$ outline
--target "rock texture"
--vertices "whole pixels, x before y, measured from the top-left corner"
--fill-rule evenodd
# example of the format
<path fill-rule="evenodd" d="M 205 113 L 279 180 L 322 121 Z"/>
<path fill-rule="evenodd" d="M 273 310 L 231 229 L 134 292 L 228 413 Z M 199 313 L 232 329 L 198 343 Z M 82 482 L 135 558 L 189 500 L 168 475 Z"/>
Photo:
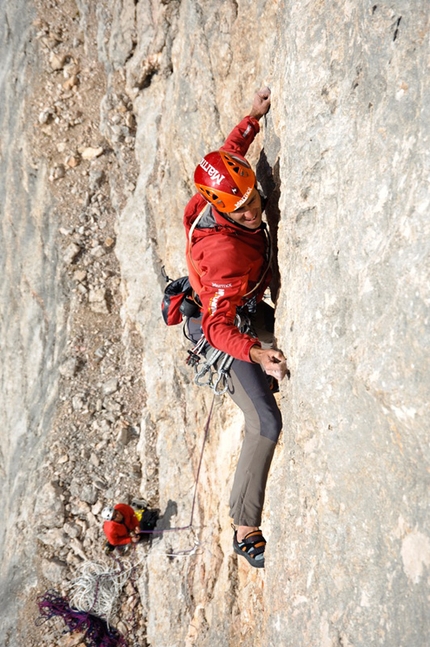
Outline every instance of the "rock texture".
<path fill-rule="evenodd" d="M 346 4 L 337 16 L 321 12 L 289 16 L 297 34 L 292 45 L 287 34 L 278 50 L 287 53 L 276 65 L 296 68 L 294 76 L 280 92 L 285 106 L 289 100 L 298 109 L 284 120 L 274 109 L 275 126 L 282 143 L 288 135 L 291 148 L 281 147 L 281 219 L 279 231 L 279 257 L 283 272 L 278 317 L 285 323 L 278 336 L 289 357 L 292 375 L 283 412 L 290 425 L 290 434 L 285 436 L 285 450 L 271 480 L 270 499 L 287 501 L 287 524 L 273 526 L 273 539 L 280 541 L 286 531 L 289 541 L 283 572 L 273 577 L 279 554 L 272 554 L 272 577 L 267 570 L 267 588 L 290 603 L 274 606 L 266 631 L 303 633 L 299 644 L 317 643 L 322 645 L 423 644 L 429 631 L 425 597 L 427 588 L 428 484 L 427 408 L 428 404 L 428 244 L 427 111 L 424 67 L 429 63 L 428 18 L 421 4 L 410 13 L 402 2 L 358 10 Z M 416 577 L 411 562 L 419 564 Z"/>
<path fill-rule="evenodd" d="M 372 645 L 420 647 L 429 641 L 428 588 L 430 562 L 428 413 L 429 391 L 429 256 L 428 113 L 429 17 L 425 0 L 373 4 L 341 3 L 147 1 L 83 3 L 63 0 L 16 11 L 6 1 L 2 49 L 20 56 L 7 58 L 0 109 L 2 131 L 9 133 L 1 154 L 2 218 L 2 386 L 3 518 L 7 518 L 2 564 L 4 586 L 18 590 L 68 582 L 84 559 L 100 558 L 101 537 L 97 517 L 103 503 L 139 493 L 161 508 L 164 528 L 194 527 L 162 535 L 141 551 L 139 640 L 155 647 L 250 645 L 365 647 Z M 279 394 L 285 427 L 270 476 L 263 527 L 269 542 L 265 572 L 257 572 L 232 554 L 227 503 L 242 430 L 241 414 L 225 398 L 216 399 L 199 477 L 197 506 L 192 508 L 196 476 L 212 394 L 193 385 L 180 326 L 170 330 L 161 323 L 162 265 L 173 278 L 185 273 L 182 209 L 192 193 L 192 173 L 200 155 L 217 147 L 250 106 L 254 90 L 266 83 L 272 88 L 273 106 L 250 153 L 261 186 L 269 195 L 267 219 L 278 250 L 275 285 L 278 344 L 288 356 L 291 375 Z M 15 106 L 24 105 L 39 67 L 51 74 L 45 101 L 33 99 L 34 135 Z M 26 542 L 16 540 L 20 521 L 33 506 L 34 483 L 41 494 L 36 511 L 46 521 L 26 527 Z M 132 591 L 120 619 L 126 629 L 135 600 Z M 17 555 L 25 555 L 29 567 L 15 579 Z M 43 438 L 47 439 L 44 470 L 37 470 Z M 11 601 L 2 624 L 7 626 L 16 611 Z M 39 154 L 27 144 L 34 137 L 44 144 Z"/>
<path fill-rule="evenodd" d="M 58 366 L 60 354 L 65 342 L 64 298 L 57 250 L 52 199 L 46 186 L 48 171 L 46 161 L 39 158 L 29 145 L 28 130 L 28 101 L 38 70 L 38 57 L 31 37 L 34 14 L 26 2 L 2 3 L 0 10 L 1 35 L 0 40 L 1 75 L 0 88 L 0 193 L 1 199 L 0 248 L 0 345 L 1 351 L 0 374 L 0 414 L 2 425 L 0 436 L 0 482 L 1 486 L 0 517 L 1 572 L 0 603 L 2 617 L 8 625 L 17 610 L 17 600 L 23 589 L 35 585 L 35 571 L 32 562 L 35 551 L 35 539 L 27 521 L 34 505 L 32 493 L 39 488 L 37 471 L 40 467 L 43 455 L 43 444 L 54 414 L 58 393 Z"/>

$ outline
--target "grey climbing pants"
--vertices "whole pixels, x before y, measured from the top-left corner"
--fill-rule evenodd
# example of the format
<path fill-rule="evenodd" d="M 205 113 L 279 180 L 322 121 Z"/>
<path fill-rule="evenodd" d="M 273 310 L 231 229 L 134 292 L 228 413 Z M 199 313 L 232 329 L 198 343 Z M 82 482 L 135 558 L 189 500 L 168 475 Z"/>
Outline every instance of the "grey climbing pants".
<path fill-rule="evenodd" d="M 228 394 L 243 412 L 245 419 L 245 434 L 237 466 L 230 498 L 230 512 L 235 525 L 252 526 L 260 526 L 268 474 L 276 445 L 282 426 L 281 414 L 264 372 L 259 365 L 234 359 L 230 370 Z M 189 319 L 187 329 L 192 340 L 197 342 L 201 334 L 200 319 Z"/>

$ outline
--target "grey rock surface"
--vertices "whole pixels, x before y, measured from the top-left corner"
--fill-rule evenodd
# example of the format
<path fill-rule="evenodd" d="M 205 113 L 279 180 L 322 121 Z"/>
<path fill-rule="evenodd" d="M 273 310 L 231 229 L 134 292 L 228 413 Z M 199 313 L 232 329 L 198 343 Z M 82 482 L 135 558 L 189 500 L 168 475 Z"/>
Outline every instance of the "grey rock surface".
<path fill-rule="evenodd" d="M 287 68 L 304 59 L 307 65 L 295 67 L 294 81 L 280 89 L 280 103 L 288 101 L 296 107 L 283 123 L 274 105 L 273 113 L 281 143 L 288 132 L 291 149 L 280 148 L 281 215 L 279 231 L 279 259 L 289 265 L 281 271 L 283 284 L 278 308 L 278 338 L 290 358 L 291 375 L 283 411 L 291 427 L 270 485 L 269 499 L 287 501 L 285 525 L 274 530 L 274 542 L 288 536 L 284 570 L 268 580 L 271 592 L 285 591 L 290 603 L 271 614 L 268 630 L 305 631 L 301 645 L 319 635 L 320 644 L 422 644 L 429 631 L 425 600 L 427 543 L 416 535 L 428 535 L 428 449 L 426 445 L 429 386 L 428 329 L 429 222 L 428 216 L 426 88 L 424 68 L 429 62 L 428 39 L 423 36 L 429 26 L 423 5 L 415 5 L 412 12 L 401 2 L 351 12 L 346 8 L 339 16 L 325 15 L 291 14 L 296 35 L 292 43 L 287 30 L 278 50 L 288 54 L 277 62 Z M 318 28 L 320 36 L 309 52 L 309 40 Z M 420 577 L 412 575 L 411 562 L 419 564 Z M 269 553 L 274 565 L 280 555 Z M 316 55 L 322 45 L 324 55 Z"/>
<path fill-rule="evenodd" d="M 40 525 L 48 528 L 61 527 L 64 523 L 64 504 L 61 498 L 61 490 L 55 485 L 57 484 L 51 482 L 46 484 L 39 490 L 35 505 L 34 513 L 39 522 Z"/>
<path fill-rule="evenodd" d="M 52 581 L 69 578 L 68 565 L 84 561 L 98 540 L 97 516 L 103 501 L 130 493 L 158 503 L 164 528 L 184 528 L 155 539 L 141 565 L 139 588 L 147 645 L 198 647 L 252 646 L 319 647 L 422 647 L 430 641 L 429 608 L 430 529 L 429 524 L 429 204 L 429 18 L 427 2 L 398 0 L 381 4 L 225 1 L 105 1 L 94 7 L 78 1 L 80 34 L 86 52 L 96 45 L 106 84 L 100 104 L 100 134 L 74 146 L 62 168 L 66 177 L 76 165 L 88 184 L 79 201 L 89 214 L 76 229 L 62 229 L 63 252 L 54 243 L 50 192 L 65 179 L 51 163 L 30 170 L 22 105 L 38 55 L 28 42 L 32 16 L 9 1 L 1 7 L 5 67 L 1 83 L 0 121 L 7 138 L 2 145 L 0 184 L 3 201 L 0 236 L 2 379 L 0 407 L 5 423 L 1 436 L 4 536 L 1 573 L 7 591 L 5 618 L 15 613 L 9 592 L 34 584 L 32 535 L 16 540 L 34 493 L 53 477 L 40 468 L 42 441 L 52 419 L 60 373 L 69 384 L 64 400 L 67 415 L 82 419 L 84 446 L 75 421 L 63 446 L 49 448 L 59 477 L 65 480 L 67 522 L 38 534 L 40 542 L 59 552 L 41 562 L 42 573 Z M 277 342 L 287 355 L 291 374 L 279 392 L 284 429 L 270 474 L 263 526 L 268 541 L 266 569 L 258 573 L 232 554 L 228 499 L 242 434 L 242 416 L 226 398 L 216 399 L 198 485 L 197 506 L 193 508 L 194 486 L 212 394 L 193 385 L 181 328 L 165 328 L 161 320 L 162 265 L 173 278 L 185 274 L 182 210 L 193 192 L 192 173 L 201 154 L 216 148 L 251 105 L 254 90 L 266 83 L 272 88 L 272 107 L 249 154 L 261 186 L 268 194 L 267 220 L 278 251 L 276 275 Z M 57 259 L 73 274 L 73 294 L 64 292 L 72 314 L 79 299 L 100 322 L 116 314 L 104 265 L 112 247 L 120 265 L 122 364 L 126 369 L 140 337 L 141 372 L 126 383 L 109 355 L 115 347 L 109 339 L 99 340 L 88 353 L 101 368 L 95 384 L 77 384 L 82 363 L 60 353 L 66 342 L 64 303 Z M 141 416 L 136 458 L 133 421 L 125 419 L 124 385 L 139 393 Z M 108 190 L 117 230 L 102 241 L 103 210 L 95 194 Z M 114 474 L 105 467 L 105 449 L 116 445 L 127 464 Z M 39 128 L 51 129 L 61 108 L 46 104 L 37 111 Z M 48 62 L 59 76 L 68 65 L 59 48 Z M 128 180 L 127 154 L 134 146 L 139 175 Z M 64 91 L 78 93 L 79 71 L 70 68 L 62 84 L 76 77 Z M 112 150 L 123 173 L 122 184 L 108 166 Z M 17 565 L 24 553 L 29 567 L 18 573 Z"/>
<path fill-rule="evenodd" d="M 67 565 L 60 560 L 54 558 L 50 560 L 45 560 L 42 564 L 42 569 L 43 573 L 47 580 L 54 584 L 58 584 L 63 581 Z"/>
<path fill-rule="evenodd" d="M 38 67 L 35 42 L 30 39 L 31 25 L 36 13 L 30 3 L 19 0 L 15 2 L 3 2 L 0 6 L 0 128 L 1 132 L 0 159 L 0 401 L 0 491 L 0 623 L 2 639 L 8 640 L 8 629 L 14 622 L 19 594 L 35 584 L 35 568 L 33 563 L 36 547 L 35 528 L 31 522 L 34 506 L 34 496 L 40 486 L 40 471 L 44 453 L 44 441 L 55 411 L 58 388 L 58 369 L 59 355 L 64 343 L 64 305 L 58 255 L 55 243 L 56 228 L 54 211 L 47 185 L 47 166 L 30 148 L 26 133 L 28 122 L 28 102 Z"/>
<path fill-rule="evenodd" d="M 280 287 L 277 302 L 277 338 L 289 358 L 291 378 L 282 388 L 281 406 L 286 426 L 269 483 L 265 525 L 269 539 L 264 592 L 258 575 L 248 573 L 230 557 L 230 534 L 224 531 L 228 487 L 221 486 L 230 476 L 240 439 L 228 435 L 227 420 L 220 416 L 210 445 L 201 504 L 202 538 L 221 553 L 196 557 L 197 567 L 149 562 L 148 636 L 158 645 L 169 645 L 175 625 L 177 643 L 202 645 L 249 644 L 319 645 L 420 644 L 430 631 L 426 611 L 428 552 L 428 466 L 427 427 L 429 357 L 427 353 L 429 250 L 426 101 L 428 94 L 425 70 L 429 62 L 428 19 L 423 3 L 412 10 L 404 3 L 356 8 L 350 5 L 304 7 L 286 3 L 275 8 L 260 2 L 254 8 L 261 16 L 256 41 L 235 39 L 247 3 L 199 6 L 183 3 L 177 15 L 177 34 L 172 47 L 173 75 L 163 84 L 156 76 L 136 103 L 142 173 L 133 199 L 119 220 L 117 248 L 126 289 L 124 314 L 138 322 L 147 341 L 146 353 L 159 357 L 173 342 L 171 330 L 151 335 L 157 323 L 146 312 L 156 310 L 158 296 L 147 292 L 155 283 L 159 265 L 167 258 L 169 271 L 184 272 L 180 218 L 173 219 L 192 192 L 192 171 L 200 153 L 217 147 L 235 121 L 246 112 L 251 87 L 270 81 L 274 104 L 253 157 L 259 154 L 260 182 L 269 166 L 280 193 L 279 205 L 272 204 L 268 220 L 277 234 Z M 160 493 L 172 498 L 172 477 L 178 494 L 186 487 L 171 471 L 172 450 L 178 463 L 189 434 L 188 417 L 203 426 L 205 414 L 196 414 L 196 398 L 204 396 L 185 386 L 180 368 L 151 366 L 146 369 L 147 415 L 143 421 L 143 434 L 150 419 L 158 434 Z M 167 612 L 154 584 L 167 578 L 176 582 L 177 596 Z M 163 409 L 166 391 L 171 402 L 183 383 L 185 403 L 171 415 Z M 181 583 L 187 571 L 195 602 L 189 605 Z M 185 605 L 191 621 L 187 633 L 181 633 Z M 157 241 L 156 247 L 144 245 L 149 236 Z M 137 46 L 134 56 L 150 56 Z M 184 33 L 194 33 L 190 48 Z M 141 254 L 129 258 L 132 246 Z M 182 493 L 175 498 L 186 508 Z M 222 35 L 211 26 L 222 24 Z M 134 288 L 143 275 L 139 294 Z M 145 96 L 154 108 L 147 110 Z M 244 46 L 253 50 L 246 58 Z M 172 425 L 180 434 L 172 437 Z"/>

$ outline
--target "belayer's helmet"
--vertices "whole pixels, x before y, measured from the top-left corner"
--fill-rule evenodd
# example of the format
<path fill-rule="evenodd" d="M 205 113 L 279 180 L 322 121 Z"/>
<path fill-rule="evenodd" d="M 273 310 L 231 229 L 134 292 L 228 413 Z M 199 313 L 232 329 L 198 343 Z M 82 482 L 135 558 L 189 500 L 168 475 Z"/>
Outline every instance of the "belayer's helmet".
<path fill-rule="evenodd" d="M 256 183 L 255 175 L 249 164 L 245 158 L 235 153 L 220 150 L 210 153 L 202 158 L 194 173 L 194 181 L 198 191 L 205 199 L 213 204 L 218 211 L 225 213 L 232 212 L 241 207 L 249 197 Z"/>
<path fill-rule="evenodd" d="M 108 506 L 104 508 L 101 513 L 102 518 L 107 521 L 111 521 L 114 513 L 114 509 L 112 506 Z"/>

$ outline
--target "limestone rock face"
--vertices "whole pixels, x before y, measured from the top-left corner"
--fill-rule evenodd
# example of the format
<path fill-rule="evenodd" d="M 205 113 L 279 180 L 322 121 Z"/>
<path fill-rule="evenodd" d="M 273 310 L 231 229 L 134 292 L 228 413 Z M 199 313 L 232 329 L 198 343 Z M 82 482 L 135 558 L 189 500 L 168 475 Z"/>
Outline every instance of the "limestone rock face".
<path fill-rule="evenodd" d="M 63 526 L 64 522 L 64 506 L 59 489 L 55 483 L 46 483 L 39 492 L 36 501 L 35 510 L 35 514 L 38 519 L 40 524 L 42 527 L 51 528 Z"/>
<path fill-rule="evenodd" d="M 141 2 L 104 0 L 94 9 L 78 0 L 75 20 L 86 48 L 95 47 L 105 80 L 98 135 L 73 154 L 77 164 L 91 164 L 90 189 L 82 204 L 91 204 L 91 194 L 107 185 L 116 220 L 110 243 L 94 243 L 91 263 L 101 263 L 112 247 L 120 268 L 120 307 L 100 281 L 89 287 L 88 308 L 95 316 L 108 318 L 120 311 L 125 364 L 134 351 L 133 337 L 141 338 L 141 371 L 134 385 L 142 402 L 138 446 L 140 495 L 159 505 L 167 532 L 152 541 L 138 581 L 148 646 L 214 647 L 263 645 L 368 647 L 372 645 L 421 647 L 429 642 L 428 589 L 430 563 L 428 410 L 429 406 L 429 110 L 429 23 L 427 2 L 399 0 L 384 4 L 267 2 L 259 0 Z M 242 416 L 224 396 L 212 401 L 211 391 L 194 385 L 181 326 L 166 328 L 161 320 L 162 266 L 173 279 L 186 274 L 182 212 L 193 192 L 192 173 L 201 155 L 220 146 L 232 127 L 250 110 L 254 91 L 267 83 L 272 89 L 272 107 L 248 156 L 268 197 L 267 218 L 277 252 L 274 289 L 277 342 L 289 359 L 290 378 L 282 383 L 279 401 L 285 425 L 269 479 L 263 525 L 268 542 L 266 568 L 261 573 L 233 554 L 228 506 L 229 492 L 241 443 Z M 65 232 L 70 244 L 59 257 L 50 194 L 62 176 L 49 183 L 49 172 L 41 163 L 34 174 L 27 170 L 30 158 L 19 117 L 6 101 L 0 102 L 1 128 L 22 145 L 22 157 L 1 155 L 1 187 L 6 198 L 1 230 L 2 310 L 9 334 L 2 336 L 2 382 L 10 391 L 0 402 L 6 425 L 2 433 L 3 485 L 12 497 L 14 482 L 24 503 L 26 481 L 14 457 L 30 457 L 35 471 L 39 458 L 30 451 L 36 437 L 49 429 L 59 378 L 73 380 L 80 365 L 59 356 L 66 342 L 64 299 L 73 307 L 73 297 L 60 289 L 61 264 L 76 265 L 84 251 L 83 234 Z M 114 441 L 127 452 L 131 427 L 121 419 L 121 402 L 106 406 L 122 384 L 112 372 L 98 380 L 99 400 L 91 410 L 91 394 L 72 400 L 71 413 L 93 415 L 105 406 L 104 424 L 95 420 L 85 448 L 64 447 L 62 464 L 77 463 L 70 494 L 87 503 L 88 511 L 71 499 L 70 512 L 90 525 L 86 541 L 71 534 L 76 559 L 84 559 L 96 534 L 96 518 L 88 509 L 104 496 L 85 479 L 77 457 L 80 451 L 96 471 L 101 449 Z M 3 43 L 23 54 L 32 16 L 13 12 L 11 0 L 4 5 L 15 28 Z M 63 578 L 67 563 L 53 556 L 42 562 L 45 575 L 51 582 Z M 59 106 L 39 106 L 39 126 L 49 132 Z M 18 512 L 3 496 L 1 513 L 8 518 L 7 538 L 13 537 Z M 131 465 L 117 489 L 110 487 L 110 498 L 134 487 Z M 130 180 L 127 151 L 133 145 L 140 172 Z M 87 298 L 86 270 L 76 268 L 79 298 Z M 5 543 L 2 575 L 14 561 L 10 539 Z M 113 153 L 123 174 L 121 182 L 110 172 L 107 157 Z M 64 536 L 44 532 L 40 541 L 63 547 Z M 211 416 L 194 504 L 195 484 L 209 412 Z M 75 82 L 64 90 L 78 93 L 80 68 L 73 62 Z M 19 70 L 8 58 L 8 86 Z M 107 352 L 100 345 L 99 362 Z"/>
<path fill-rule="evenodd" d="M 31 41 L 31 22 L 35 15 L 30 2 L 3 2 L 0 7 L 0 56 L 1 62 L 0 97 L 0 127 L 1 131 L 0 158 L 0 355 L 0 483 L 1 487 L 0 510 L 1 581 L 0 596 L 2 639 L 8 640 L 2 626 L 12 623 L 19 605 L 17 601 L 23 588 L 34 585 L 34 570 L 32 562 L 36 546 L 36 526 L 30 522 L 34 508 L 34 495 L 45 481 L 40 482 L 44 438 L 51 422 L 57 401 L 59 356 L 64 343 L 64 305 L 52 201 L 48 188 L 48 170 L 46 164 L 29 145 L 26 105 L 39 67 L 34 45 Z"/>

